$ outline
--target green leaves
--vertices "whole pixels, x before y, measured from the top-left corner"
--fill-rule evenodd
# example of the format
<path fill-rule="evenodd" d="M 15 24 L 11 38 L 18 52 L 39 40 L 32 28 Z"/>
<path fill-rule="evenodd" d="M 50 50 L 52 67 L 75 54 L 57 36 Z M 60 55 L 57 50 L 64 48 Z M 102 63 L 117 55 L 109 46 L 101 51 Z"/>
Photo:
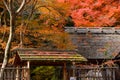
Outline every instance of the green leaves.
<path fill-rule="evenodd" d="M 32 78 L 36 80 L 50 80 L 54 77 L 55 69 L 53 66 L 39 66 L 41 67 L 36 67 L 32 72 L 32 76 L 33 74 Z"/>

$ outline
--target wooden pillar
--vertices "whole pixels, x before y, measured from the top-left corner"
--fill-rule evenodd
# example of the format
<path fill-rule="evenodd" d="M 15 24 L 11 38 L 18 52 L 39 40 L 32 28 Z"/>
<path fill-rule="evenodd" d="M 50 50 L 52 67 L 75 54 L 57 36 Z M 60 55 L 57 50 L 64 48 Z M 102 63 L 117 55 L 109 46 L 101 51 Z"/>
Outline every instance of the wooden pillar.
<path fill-rule="evenodd" d="M 27 70 L 28 72 L 28 69 L 25 64 L 23 67 L 22 65 L 22 79 L 25 80 L 29 80 L 27 78 L 28 74 Z"/>
<path fill-rule="evenodd" d="M 27 80 L 30 80 L 30 61 L 27 61 Z"/>
<path fill-rule="evenodd" d="M 67 72 L 66 63 L 64 63 L 63 68 L 63 80 L 67 80 Z"/>
<path fill-rule="evenodd" d="M 75 67 L 75 62 L 72 62 L 72 77 L 70 77 L 70 80 L 76 80 L 75 70 L 76 66 Z"/>
<path fill-rule="evenodd" d="M 71 76 L 75 77 L 75 62 L 72 62 L 73 70 L 73 75 Z"/>
<path fill-rule="evenodd" d="M 19 80 L 19 74 L 20 76 L 19 71 L 19 66 L 17 66 L 16 69 L 16 79 L 14 80 Z"/>

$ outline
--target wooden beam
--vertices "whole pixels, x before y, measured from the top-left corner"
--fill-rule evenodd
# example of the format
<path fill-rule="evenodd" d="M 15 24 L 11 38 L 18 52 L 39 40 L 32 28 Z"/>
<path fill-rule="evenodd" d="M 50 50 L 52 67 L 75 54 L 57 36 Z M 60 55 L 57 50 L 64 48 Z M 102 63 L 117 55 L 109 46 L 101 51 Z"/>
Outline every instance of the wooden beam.
<path fill-rule="evenodd" d="M 67 80 L 67 72 L 66 63 L 64 61 L 63 70 L 63 80 Z"/>

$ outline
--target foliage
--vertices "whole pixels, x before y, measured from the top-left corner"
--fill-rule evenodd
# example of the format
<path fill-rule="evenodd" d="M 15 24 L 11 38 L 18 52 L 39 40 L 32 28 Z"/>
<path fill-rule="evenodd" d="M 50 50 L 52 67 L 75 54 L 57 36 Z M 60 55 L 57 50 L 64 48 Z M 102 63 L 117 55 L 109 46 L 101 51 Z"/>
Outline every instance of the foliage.
<path fill-rule="evenodd" d="M 90 26 L 94 27 L 98 26 L 96 27 L 101 27 L 108 26 L 106 27 L 116 26 L 120 26 L 120 1 L 118 0 L 68 0 L 66 1 L 70 2 L 71 6 L 71 16 L 75 24 L 75 26 L 82 27 L 80 26 L 85 27 L 90 27 Z M 61 1 L 65 2 L 65 0 L 58 0 Z"/>
<path fill-rule="evenodd" d="M 29 4 L 26 4 L 24 8 L 19 14 L 15 15 L 16 19 L 15 17 L 14 31 L 15 29 L 14 38 L 13 36 L 12 41 L 11 50 L 15 49 L 13 48 L 17 48 L 21 47 L 21 41 L 22 43 L 22 47 L 29 48 L 36 48 L 53 49 L 73 49 L 74 47 L 70 41 L 69 38 L 68 34 L 64 32 L 62 28 L 64 25 L 66 20 L 69 15 L 68 13 L 70 12 L 70 8 L 68 4 L 69 3 L 59 3 L 54 0 L 44 0 L 46 1 L 40 0 L 31 0 L 34 2 L 29 2 Z M 0 27 L 0 47 L 3 51 L 4 52 L 8 38 L 10 30 L 9 28 L 10 24 L 7 23 L 8 21 L 9 23 L 10 19 L 9 15 L 6 15 L 6 21 L 2 23 L 2 24 Z M 19 7 L 21 1 L 15 1 L 14 5 L 14 10 Z M 49 67 L 43 67 L 49 70 L 47 71 L 55 72 L 50 70 L 54 70 L 54 68 L 53 67 L 49 69 Z M 43 75 L 47 75 L 49 76 L 53 74 L 54 73 L 49 73 L 51 74 L 41 74 Z M 8 14 L 9 12 L 5 11 L 7 12 L 3 14 Z M 2 21 L 5 21 L 3 20 L 5 19 L 1 18 Z M 43 71 L 45 70 L 40 70 Z M 3 15 L 2 17 L 4 17 Z M 5 24 L 6 22 L 7 24 Z"/>
<path fill-rule="evenodd" d="M 62 68 L 59 66 L 41 66 L 37 67 L 32 67 L 31 76 L 33 77 L 30 77 L 34 80 L 62 80 L 62 76 L 61 78 L 62 72 Z"/>
<path fill-rule="evenodd" d="M 70 9 L 70 5 L 67 3 L 59 3 L 55 0 L 48 0 L 42 1 L 40 0 L 38 3 L 37 7 L 35 8 L 37 9 L 39 14 L 41 14 L 39 16 L 39 20 L 37 21 L 39 21 L 41 25 L 50 26 L 55 26 L 60 27 L 61 26 L 62 28 L 65 23 L 65 21 L 69 15 Z M 39 5 L 40 4 L 42 5 Z"/>
<path fill-rule="evenodd" d="M 23 42 L 24 47 L 28 48 L 32 47 L 35 48 L 50 49 L 74 49 L 74 47 L 71 42 L 69 38 L 69 35 L 62 30 L 61 28 L 51 27 L 41 27 L 39 26 L 35 28 L 31 27 L 28 27 L 30 28 L 26 30 L 23 34 L 24 34 L 23 39 L 24 37 Z M 14 45 L 13 43 L 14 47 L 16 44 L 16 47 L 19 42 L 17 39 L 19 39 L 19 35 L 18 37 L 20 29 L 19 27 L 16 31 L 17 35 L 16 34 L 16 39 L 14 39 Z"/>
<path fill-rule="evenodd" d="M 44 0 L 38 0 L 38 2 L 31 2 L 25 6 L 24 10 L 18 15 L 17 14 L 16 21 L 16 27 L 13 41 L 12 42 L 12 49 L 18 47 L 19 47 L 21 40 L 20 38 L 21 34 L 19 33 L 22 33 L 22 38 L 23 46 L 27 48 L 29 47 L 38 48 L 50 48 L 67 49 L 71 49 L 73 48 L 72 44 L 68 38 L 69 37 L 67 33 L 64 33 L 64 32 L 61 26 L 63 26 L 65 22 L 65 20 L 68 16 L 67 12 L 69 11 L 69 5 L 66 5 L 69 3 L 63 3 L 65 4 L 59 3 L 58 3 L 54 0 L 48 0 L 42 1 Z M 0 44 L 3 50 L 5 48 L 7 40 L 7 38 L 9 34 L 9 26 L 5 25 L 0 27 L 0 39 L 1 43 Z M 31 7 L 32 5 L 33 7 L 33 8 Z M 40 4 L 42 5 L 39 5 Z M 54 4 L 56 5 L 53 5 Z M 28 19 L 29 18 L 31 19 Z"/>
<path fill-rule="evenodd" d="M 55 68 L 52 66 L 41 66 L 36 68 L 32 71 L 31 75 L 32 73 L 32 79 L 37 80 L 52 80 L 54 78 Z"/>
<path fill-rule="evenodd" d="M 9 58 L 8 54 L 10 53 L 12 38 L 13 40 L 13 35 L 15 30 L 16 24 L 15 26 L 16 16 L 24 7 L 26 2 L 26 0 L 20 1 L 20 3 L 19 7 L 15 8 L 15 7 L 14 3 L 17 1 L 9 0 L 10 1 L 6 0 L 2 0 L 2 2 L 3 2 L 5 7 L 9 14 L 9 20 L 10 18 L 9 23 L 9 36 L 5 46 L 4 56 L 3 61 L 0 72 L 0 79 L 2 79 L 4 72 L 4 70 L 7 64 Z"/>

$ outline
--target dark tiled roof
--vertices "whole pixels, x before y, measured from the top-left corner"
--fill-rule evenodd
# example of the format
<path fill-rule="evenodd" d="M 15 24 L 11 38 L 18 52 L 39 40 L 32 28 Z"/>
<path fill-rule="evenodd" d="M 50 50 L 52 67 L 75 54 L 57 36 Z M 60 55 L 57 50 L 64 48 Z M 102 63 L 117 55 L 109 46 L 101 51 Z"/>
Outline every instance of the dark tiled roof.
<path fill-rule="evenodd" d="M 47 50 L 33 49 L 17 49 L 18 54 L 21 60 L 24 61 L 28 60 L 33 61 L 55 61 L 53 62 L 58 61 L 86 61 L 86 59 L 82 56 L 79 54 L 76 53 L 78 52 L 72 51 L 58 50 Z"/>
<path fill-rule="evenodd" d="M 115 58 L 115 56 L 119 55 L 120 49 L 120 28 L 107 27 L 97 28 L 98 27 L 94 28 L 96 27 L 92 28 L 79 28 L 71 27 L 67 28 L 66 26 L 65 31 L 71 34 L 70 35 L 72 41 L 77 47 L 80 54 L 89 59 L 111 59 Z"/>
<path fill-rule="evenodd" d="M 102 33 L 108 34 L 106 33 L 110 34 L 111 32 L 111 34 L 116 33 L 120 34 L 120 27 L 115 27 L 117 28 L 113 27 L 88 27 L 90 28 L 86 27 L 88 28 L 82 27 L 84 28 L 72 27 L 65 27 L 65 31 L 69 33 L 81 33 L 79 34 L 83 33 L 87 33 L 88 32 L 97 34 L 95 33 L 100 33 L 104 34 Z"/>

